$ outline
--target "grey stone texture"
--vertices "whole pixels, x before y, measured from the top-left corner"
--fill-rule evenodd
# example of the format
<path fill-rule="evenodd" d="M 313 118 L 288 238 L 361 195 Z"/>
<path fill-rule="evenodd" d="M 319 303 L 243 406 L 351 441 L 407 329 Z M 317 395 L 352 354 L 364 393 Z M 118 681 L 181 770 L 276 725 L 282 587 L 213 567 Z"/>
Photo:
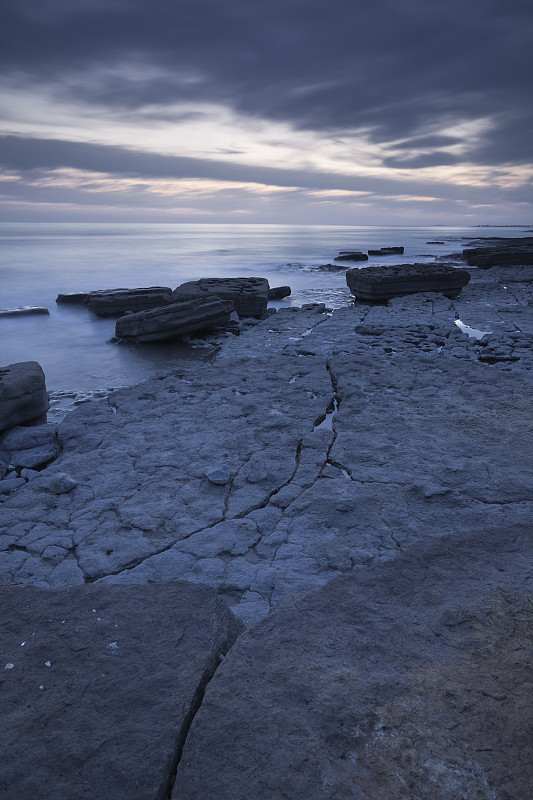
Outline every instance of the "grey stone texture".
<path fill-rule="evenodd" d="M 57 437 L 57 425 L 50 423 L 28 427 L 20 426 L 15 427 L 0 436 L 0 458 L 18 468 L 27 468 L 31 469 L 42 466 L 55 459 L 59 452 L 59 445 Z"/>
<path fill-rule="evenodd" d="M 419 292 L 441 292 L 448 295 L 457 293 L 470 281 L 470 275 L 468 271 L 460 268 L 437 264 L 407 264 L 383 267 L 371 267 L 363 269 L 349 269 L 346 274 L 346 282 L 352 293 L 358 300 L 380 302 L 396 297 Z"/>
<path fill-rule="evenodd" d="M 49 407 L 49 397 L 46 389 L 45 376 L 41 366 L 36 362 L 30 361 L 28 362 L 18 362 L 0 368 L 0 432 L 29 421 L 37 419 L 45 415 Z"/>
<path fill-rule="evenodd" d="M 481 246 L 463 249 L 463 256 L 467 261 L 468 265 L 480 268 L 487 268 L 504 265 L 513 266 L 528 265 L 533 267 L 533 236 L 511 239 L 502 239 L 494 238 L 488 242 L 481 240 Z"/>
<path fill-rule="evenodd" d="M 184 283 L 177 287 L 173 293 L 174 302 L 179 302 L 199 297 L 206 299 L 214 296 L 220 299 L 232 301 L 236 310 L 240 317 L 259 317 L 266 311 L 268 300 L 269 285 L 266 279 L 258 277 L 244 277 L 242 278 L 203 278 L 199 280 Z"/>
<path fill-rule="evenodd" d="M 397 557 L 401 548 L 459 531 L 529 523 L 533 515 L 532 471 L 528 437 L 533 357 L 533 314 L 531 285 L 519 270 L 512 282 L 508 268 L 476 272 L 458 301 L 430 293 L 395 298 L 385 306 L 359 304 L 327 314 L 322 305 L 283 311 L 227 340 L 214 360 L 110 394 L 108 398 L 82 404 L 58 426 L 59 457 L 28 483 L 7 496 L 0 508 L 0 581 L 51 586 L 80 580 L 110 583 L 142 583 L 187 580 L 215 586 L 247 625 L 259 620 L 286 595 L 322 585 L 342 574 Z M 64 472 L 78 485 L 65 494 L 54 494 L 49 480 Z M 512 360 L 482 361 L 483 354 L 490 347 L 508 348 Z M 491 332 L 479 340 L 467 336 L 455 324 L 457 317 L 470 326 Z M 214 485 L 205 474 L 223 465 L 230 471 L 228 483 Z M 47 546 L 63 548 L 55 555 L 66 567 L 40 558 Z"/>
<path fill-rule="evenodd" d="M 533 774 L 531 767 L 531 613 L 533 541 L 531 526 L 512 526 L 453 535 L 419 544 L 383 565 L 353 571 L 308 594 L 284 601 L 267 619 L 241 636 L 210 684 L 191 728 L 178 769 L 172 798 L 192 800 L 329 800 L 333 798 L 368 800 L 424 800 L 530 798 Z"/>
<path fill-rule="evenodd" d="M 99 291 L 88 294 L 83 302 L 95 315 L 103 317 L 120 316 L 129 312 L 134 313 L 167 305 L 172 302 L 172 290 L 168 287 L 151 287 L 147 288 L 127 289 L 118 289 L 107 291 Z"/>
<path fill-rule="evenodd" d="M 175 768 L 191 720 L 199 704 L 205 686 L 242 627 L 209 587 L 178 582 L 160 586 L 82 586 L 50 591 L 28 586 L 0 586 L 2 617 L 0 625 L 3 662 L 0 666 L 2 738 L 2 758 L 0 762 L 0 794 L 3 800 L 38 798 L 57 800 L 163 800 L 171 790 Z"/>
<path fill-rule="evenodd" d="M 225 300 L 212 296 L 205 298 L 196 298 L 188 301 L 174 302 L 166 306 L 153 309 L 134 314 L 129 314 L 117 320 L 115 330 L 117 338 L 129 340 L 136 342 L 149 342 L 176 338 L 196 332 L 210 329 L 216 326 L 222 326 L 229 322 L 230 316 L 234 309 L 234 305 L 232 301 Z"/>

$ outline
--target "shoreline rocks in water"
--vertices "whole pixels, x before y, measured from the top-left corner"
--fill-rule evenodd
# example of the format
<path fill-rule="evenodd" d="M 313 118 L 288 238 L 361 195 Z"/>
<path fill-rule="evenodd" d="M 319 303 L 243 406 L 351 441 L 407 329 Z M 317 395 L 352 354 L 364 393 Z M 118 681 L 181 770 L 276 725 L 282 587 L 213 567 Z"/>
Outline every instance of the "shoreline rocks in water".
<path fill-rule="evenodd" d="M 270 800 L 283 794 L 289 800 L 321 800 L 324 796 L 446 800 L 473 792 L 482 797 L 526 797 L 531 776 L 528 708 L 533 499 L 530 448 L 527 439 L 533 378 L 533 275 L 528 267 L 475 270 L 457 300 L 426 292 L 392 298 L 386 305 L 359 302 L 326 314 L 322 305 L 287 309 L 227 340 L 209 364 L 182 365 L 165 375 L 114 392 L 99 402 L 81 405 L 58 426 L 59 458 L 23 486 L 10 469 L 6 480 L 21 486 L 0 505 L 0 580 L 2 584 L 6 748 L 0 771 L 0 788 L 17 796 L 37 796 L 46 775 L 47 797 L 120 800 L 127 794 L 197 800 Z M 456 320 L 487 332 L 480 342 L 459 330 Z M 54 735 L 50 741 L 35 724 L 35 708 Z M 100 772 L 102 752 L 111 766 Z"/>
<path fill-rule="evenodd" d="M 129 312 L 135 313 L 168 305 L 172 303 L 172 290 L 168 287 L 151 287 L 145 288 L 122 290 L 115 290 L 108 292 L 99 292 L 89 293 L 84 303 L 95 315 L 103 317 L 121 316 Z"/>
<path fill-rule="evenodd" d="M 346 276 L 347 285 L 354 296 L 363 301 L 382 302 L 391 298 L 419 292 L 441 292 L 447 295 L 456 294 L 470 281 L 470 275 L 467 270 L 443 265 L 427 264 L 410 264 L 385 267 L 370 267 L 363 270 L 353 269 L 347 271 Z"/>
<path fill-rule="evenodd" d="M 368 255 L 358 251 L 352 252 L 345 251 L 347 252 L 342 252 L 339 256 L 334 258 L 334 261 L 348 261 L 357 262 L 368 261 Z"/>
<path fill-rule="evenodd" d="M 0 308 L 0 317 L 26 316 L 33 315 L 49 315 L 49 311 L 46 307 L 38 306 L 19 306 L 21 307 L 7 308 Z"/>
<path fill-rule="evenodd" d="M 378 249 L 368 249 L 368 256 L 379 256 L 400 255 L 404 255 L 404 246 L 394 246 L 392 247 L 385 247 Z"/>
<path fill-rule="evenodd" d="M 153 342 L 181 337 L 196 332 L 227 324 L 234 309 L 233 301 L 223 300 L 214 296 L 204 298 L 197 297 L 188 301 L 175 302 L 165 306 L 133 314 L 128 314 L 117 320 L 115 328 L 116 338 L 130 340 L 136 342 Z"/>
<path fill-rule="evenodd" d="M 213 296 L 220 299 L 233 302 L 235 310 L 240 317 L 260 317 L 267 310 L 269 285 L 265 278 L 255 277 L 245 277 L 243 278 L 203 278 L 196 281 L 190 281 L 182 284 L 176 288 L 172 295 L 174 302 L 181 302 L 198 298 L 208 299 Z"/>

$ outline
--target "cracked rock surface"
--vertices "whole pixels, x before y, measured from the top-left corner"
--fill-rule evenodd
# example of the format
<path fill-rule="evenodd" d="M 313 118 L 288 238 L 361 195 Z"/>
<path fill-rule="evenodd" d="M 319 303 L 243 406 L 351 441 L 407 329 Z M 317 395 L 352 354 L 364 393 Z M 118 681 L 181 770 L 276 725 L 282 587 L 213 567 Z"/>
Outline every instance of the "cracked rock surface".
<path fill-rule="evenodd" d="M 385 306 L 356 305 L 328 314 L 322 305 L 281 311 L 223 345 L 215 360 L 112 393 L 108 399 L 86 403 L 67 416 L 57 430 L 61 455 L 27 484 L 6 495 L 0 507 L 0 581 L 50 587 L 89 583 L 158 583 L 183 579 L 215 587 L 247 625 L 259 621 L 286 595 L 320 586 L 342 574 L 397 557 L 404 548 L 449 534 L 530 522 L 533 510 L 529 433 L 533 343 L 533 297 L 531 279 L 523 268 L 494 268 L 490 272 L 473 270 L 471 281 L 455 301 L 431 293 L 393 299 Z M 75 485 L 67 494 L 51 491 L 56 474 L 64 472 Z M 468 337 L 454 322 L 459 319 L 465 326 L 491 332 L 480 338 Z M 214 484 L 207 476 L 223 469 L 228 480 Z"/>
<path fill-rule="evenodd" d="M 0 764 L 0 795 L 7 800 L 30 798 L 93 800 L 162 800 L 170 796 L 177 762 L 191 721 L 201 701 L 205 687 L 242 627 L 211 588 L 178 582 L 163 586 L 89 586 L 49 591 L 32 586 L 0 586 L 2 658 L 0 677 L 2 700 L 2 758 Z"/>
<path fill-rule="evenodd" d="M 351 572 L 306 595 L 284 599 L 268 618 L 241 635 L 210 683 L 187 738 L 174 787 L 173 800 L 272 800 L 324 800 L 332 798 L 362 800 L 444 800 L 457 797 L 484 800 L 515 800 L 531 796 L 531 651 L 533 644 L 531 608 L 533 550 L 530 526 L 510 526 L 427 541 L 387 563 Z"/>

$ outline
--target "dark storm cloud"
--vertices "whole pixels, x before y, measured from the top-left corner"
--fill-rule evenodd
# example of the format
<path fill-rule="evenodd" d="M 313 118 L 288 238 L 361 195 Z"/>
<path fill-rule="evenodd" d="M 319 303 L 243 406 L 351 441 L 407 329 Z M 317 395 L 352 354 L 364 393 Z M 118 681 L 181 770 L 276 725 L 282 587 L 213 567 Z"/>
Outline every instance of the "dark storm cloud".
<path fill-rule="evenodd" d="M 531 91 L 533 12 L 530 0 L 375 0 L 371 4 L 349 0 L 201 0 L 111 0 L 105 3 L 74 0 L 11 0 L 4 5 L 3 28 L 6 35 L 0 62 L 3 73 L 18 81 L 45 81 L 90 103 L 104 103 L 116 108 L 136 110 L 146 105 L 202 100 L 225 103 L 237 111 L 314 130 L 333 131 L 366 128 L 377 143 L 413 137 L 411 147 L 438 148 L 438 130 L 458 120 L 495 116 L 496 124 L 465 157 L 480 163 L 520 162 L 531 157 L 531 126 L 533 99 Z M 124 71 L 104 75 L 102 68 L 127 65 Z"/>

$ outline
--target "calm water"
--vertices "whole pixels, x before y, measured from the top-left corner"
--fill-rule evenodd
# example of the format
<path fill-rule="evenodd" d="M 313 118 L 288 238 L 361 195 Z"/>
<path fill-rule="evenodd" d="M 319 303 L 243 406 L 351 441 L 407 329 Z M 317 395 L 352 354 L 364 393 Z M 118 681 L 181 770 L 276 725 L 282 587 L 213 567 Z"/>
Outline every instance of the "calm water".
<path fill-rule="evenodd" d="M 351 303 L 343 273 L 312 272 L 314 266 L 331 262 L 339 250 L 376 248 L 384 246 L 404 245 L 405 257 L 370 258 L 366 265 L 432 260 L 435 256 L 461 250 L 465 239 L 481 236 L 521 236 L 522 228 L 438 228 L 176 224 L 0 224 L 0 306 L 41 305 L 50 309 L 50 316 L 0 318 L 0 365 L 35 359 L 44 367 L 48 390 L 89 390 L 132 384 L 190 358 L 197 358 L 199 352 L 181 344 L 127 346 L 107 343 L 114 332 L 114 320 L 99 319 L 82 307 L 57 306 L 55 300 L 57 293 L 105 288 L 159 285 L 174 287 L 185 281 L 202 277 L 265 276 L 272 286 L 290 284 L 293 296 L 274 305 L 279 307 L 322 301 L 335 308 Z M 428 240 L 444 240 L 446 245 L 427 245 Z"/>

